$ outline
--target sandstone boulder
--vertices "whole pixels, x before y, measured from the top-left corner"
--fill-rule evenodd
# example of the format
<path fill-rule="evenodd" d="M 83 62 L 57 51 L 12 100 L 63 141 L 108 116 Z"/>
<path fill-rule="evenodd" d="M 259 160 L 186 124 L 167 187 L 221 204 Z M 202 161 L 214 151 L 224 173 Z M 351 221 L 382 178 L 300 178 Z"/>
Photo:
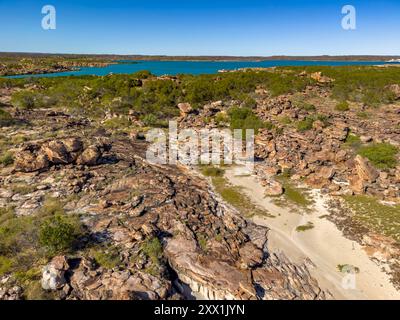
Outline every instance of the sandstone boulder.
<path fill-rule="evenodd" d="M 102 154 L 101 151 L 98 146 L 91 146 L 84 150 L 82 154 L 78 157 L 77 162 L 78 165 L 83 165 L 92 166 L 97 164 L 99 159 L 100 159 Z"/>
<path fill-rule="evenodd" d="M 334 80 L 326 76 L 322 75 L 322 72 L 314 72 L 316 73 L 312 73 L 310 77 L 315 80 L 319 83 L 329 83 L 333 81 Z"/>
<path fill-rule="evenodd" d="M 312 188 L 319 189 L 329 186 L 330 182 L 330 180 L 316 174 L 311 174 L 305 181 L 305 183 Z"/>
<path fill-rule="evenodd" d="M 372 166 L 368 160 L 364 158 L 359 155 L 358 154 L 354 160 L 355 162 L 355 168 L 356 172 L 360 179 L 367 182 L 372 183 L 376 181 L 379 176 L 379 172 Z"/>
<path fill-rule="evenodd" d="M 77 138 L 67 138 L 62 141 L 67 151 L 67 152 L 72 153 L 81 152 L 83 149 L 83 143 L 81 139 Z"/>
<path fill-rule="evenodd" d="M 75 162 L 78 156 L 82 151 L 83 147 L 83 143 L 81 139 L 77 138 L 66 138 L 68 139 L 55 140 L 39 144 L 37 143 L 25 145 L 15 156 L 15 168 L 17 171 L 28 172 L 40 171 L 48 169 L 52 165 L 62 164 L 66 165 Z"/>
<path fill-rule="evenodd" d="M 39 152 L 40 146 L 35 144 L 30 144 L 23 147 L 23 149 L 15 155 L 15 170 L 25 172 L 30 172 L 39 171 L 47 169 L 50 165 L 50 163 L 47 155 Z"/>
<path fill-rule="evenodd" d="M 58 141 L 54 140 L 56 141 L 50 141 L 50 142 L 43 145 L 42 146 L 42 152 L 48 157 L 49 161 L 53 163 L 54 164 L 67 164 L 73 161 L 70 154 L 62 141 Z"/>
<path fill-rule="evenodd" d="M 267 179 L 263 184 L 265 188 L 265 195 L 268 196 L 279 196 L 283 194 L 284 193 L 284 189 L 282 184 L 279 182 L 271 179 Z"/>
<path fill-rule="evenodd" d="M 366 184 L 364 180 L 362 179 L 357 175 L 353 176 L 350 176 L 349 179 L 349 184 L 350 188 L 354 193 L 358 194 L 362 194 L 365 192 L 366 188 Z"/>
<path fill-rule="evenodd" d="M 192 111 L 192 107 L 190 103 L 180 103 L 179 102 L 178 107 L 181 113 L 181 116 L 186 116 Z"/>
<path fill-rule="evenodd" d="M 62 256 L 54 257 L 50 263 L 43 268 L 42 275 L 41 285 L 44 290 L 52 290 L 52 291 L 61 289 L 66 283 L 65 275 L 65 271 L 69 268 L 66 258 Z"/>
<path fill-rule="evenodd" d="M 246 268 L 252 268 L 254 267 L 262 264 L 264 255 L 262 250 L 257 247 L 256 245 L 251 242 L 247 242 L 243 247 L 239 249 L 239 254 L 241 258 L 242 265 Z"/>
<path fill-rule="evenodd" d="M 327 179 L 329 180 L 333 178 L 335 174 L 335 170 L 334 167 L 330 166 L 323 166 L 317 171 L 317 175 L 322 178 Z"/>

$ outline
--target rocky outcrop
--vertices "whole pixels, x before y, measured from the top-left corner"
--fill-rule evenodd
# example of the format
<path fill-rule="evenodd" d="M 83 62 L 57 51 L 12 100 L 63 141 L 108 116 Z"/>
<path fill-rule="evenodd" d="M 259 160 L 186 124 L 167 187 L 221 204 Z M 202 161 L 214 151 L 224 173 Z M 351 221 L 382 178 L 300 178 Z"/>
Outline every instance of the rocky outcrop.
<path fill-rule="evenodd" d="M 301 269 L 280 257 L 272 258 L 267 245 L 268 229 L 253 225 L 232 208 L 223 203 L 211 189 L 208 182 L 198 177 L 183 166 L 154 166 L 145 161 L 146 141 L 124 137 L 104 138 L 104 131 L 98 135 L 86 135 L 85 139 L 73 138 L 39 141 L 31 144 L 35 148 L 21 149 L 35 159 L 40 155 L 45 156 L 49 165 L 33 172 L 26 172 L 26 163 L 18 163 L 20 170 L 3 180 L 0 189 L 0 204 L 15 207 L 17 215 L 29 215 L 33 218 L 41 210 L 47 195 L 68 201 L 62 202 L 66 213 L 70 216 L 79 216 L 83 224 L 84 233 L 74 246 L 76 251 L 71 255 L 54 258 L 42 268 L 41 287 L 56 299 L 181 299 L 190 298 L 190 294 L 211 299 L 279 299 L 285 297 L 319 299 L 325 298 L 317 284 L 310 278 L 301 279 L 305 274 Z M 27 194 L 20 194 L 8 187 L 18 181 L 33 186 Z M 81 160 L 88 148 L 94 156 L 88 157 L 85 166 Z M 113 253 L 112 258 L 103 258 L 110 249 Z M 271 285 L 270 273 L 278 277 Z M 87 141 L 101 141 L 91 145 Z M 62 116 L 52 115 L 56 119 Z M 100 151 L 100 159 L 96 150 Z"/>
<path fill-rule="evenodd" d="M 361 157 L 361 156 L 357 156 L 354 160 L 354 175 L 349 177 L 350 187 L 352 191 L 358 194 L 362 194 L 365 192 L 368 185 L 376 181 L 379 176 L 379 172 L 370 164 L 368 160 Z"/>
<path fill-rule="evenodd" d="M 260 160 L 256 164 L 256 171 L 262 183 L 269 189 L 274 175 L 286 171 L 294 181 L 302 181 L 308 186 L 335 195 L 356 193 L 378 196 L 382 199 L 397 202 L 400 197 L 400 189 L 396 179 L 396 173 L 400 169 L 380 170 L 376 169 L 369 161 L 358 156 L 350 144 L 346 142 L 351 130 L 353 138 L 357 132 L 361 143 L 382 142 L 382 137 L 390 137 L 390 143 L 397 146 L 400 142 L 395 130 L 389 129 L 397 122 L 393 111 L 380 115 L 379 122 L 386 123 L 387 130 L 377 122 L 361 122 L 348 116 L 338 115 L 333 111 L 334 106 L 321 117 L 322 121 L 315 118 L 314 111 L 310 111 L 292 101 L 291 95 L 285 95 L 274 98 L 261 98 L 257 101 L 258 105 L 255 111 L 262 120 L 272 122 L 279 130 L 260 129 L 255 141 L 255 155 Z M 281 118 L 295 123 L 305 119 L 313 119 L 313 125 L 310 129 L 303 131 L 299 130 L 292 125 L 282 125 Z M 271 192 L 266 193 L 274 196 L 275 192 L 273 187 Z M 312 94 L 318 94 L 312 88 Z M 307 89 L 303 96 L 308 96 Z M 277 185 L 277 195 L 280 192 Z M 268 170 L 271 174 L 265 175 Z M 323 94 L 318 92 L 319 97 Z"/>
<path fill-rule="evenodd" d="M 190 113 L 191 113 L 193 109 L 192 108 L 191 104 L 189 103 L 179 103 L 178 105 L 178 109 L 179 109 L 181 113 L 181 117 L 185 117 L 186 116 Z"/>
<path fill-rule="evenodd" d="M 310 75 L 311 78 L 315 80 L 319 83 L 323 84 L 332 82 L 334 80 L 328 77 L 323 75 L 322 72 L 315 72 Z"/>
<path fill-rule="evenodd" d="M 136 272 L 131 272 L 128 270 L 118 271 L 120 270 L 99 270 L 91 260 L 82 259 L 74 269 L 70 270 L 71 275 L 69 284 L 67 284 L 69 298 L 74 298 L 84 300 L 153 300 L 166 299 L 171 288 L 170 282 L 140 271 Z"/>
<path fill-rule="evenodd" d="M 66 138 L 68 139 L 54 140 L 42 143 L 29 143 L 21 148 L 20 152 L 17 153 L 15 157 L 15 167 L 16 171 L 28 172 L 41 171 L 48 169 L 51 165 L 65 165 L 73 163 L 80 165 L 92 166 L 98 164 L 104 151 L 110 147 L 106 144 L 100 144 L 90 145 L 85 149 L 82 140 L 78 138 Z"/>
<path fill-rule="evenodd" d="M 28 144 L 22 148 L 20 152 L 16 155 L 14 164 L 17 171 L 29 172 L 40 171 L 48 169 L 50 165 L 50 162 L 48 157 L 45 153 L 41 152 L 40 146 L 36 144 Z"/>
<path fill-rule="evenodd" d="M 355 164 L 355 168 L 356 172 L 360 179 L 367 182 L 372 183 L 376 181 L 376 180 L 379 176 L 379 172 L 370 164 L 368 160 L 358 155 L 357 155 L 354 160 Z"/>

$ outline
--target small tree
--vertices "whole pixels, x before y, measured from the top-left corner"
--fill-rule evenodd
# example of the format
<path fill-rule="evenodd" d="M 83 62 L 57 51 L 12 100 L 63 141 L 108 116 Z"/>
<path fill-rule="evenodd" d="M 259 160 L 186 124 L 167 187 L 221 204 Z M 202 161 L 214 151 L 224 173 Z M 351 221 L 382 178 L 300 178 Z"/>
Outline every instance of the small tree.
<path fill-rule="evenodd" d="M 39 243 L 51 254 L 55 254 L 63 252 L 71 248 L 75 238 L 76 237 L 75 226 L 65 218 L 59 215 L 58 215 L 47 218 L 43 223 L 40 228 L 39 233 Z"/>

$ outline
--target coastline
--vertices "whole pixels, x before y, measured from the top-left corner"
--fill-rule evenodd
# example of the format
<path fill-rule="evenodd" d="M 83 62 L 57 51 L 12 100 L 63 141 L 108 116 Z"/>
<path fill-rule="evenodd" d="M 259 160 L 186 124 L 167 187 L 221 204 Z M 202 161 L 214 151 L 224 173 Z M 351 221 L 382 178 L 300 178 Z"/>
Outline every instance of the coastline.
<path fill-rule="evenodd" d="M 92 63 L 85 65 L 61 66 L 63 69 L 36 69 L 32 71 L 28 71 L 15 74 L 7 74 L 0 75 L 0 77 L 7 78 L 47 77 L 49 76 L 60 77 L 73 75 L 76 76 L 86 75 L 103 76 L 109 74 L 123 74 L 127 75 L 136 72 L 146 70 L 157 76 L 175 76 L 181 74 L 197 75 L 206 74 L 216 74 L 252 70 L 259 71 L 263 71 L 281 67 L 350 67 L 354 66 L 373 67 L 388 67 L 392 66 L 399 67 L 400 63 L 389 63 L 377 60 L 372 61 L 360 60 L 338 60 L 329 59 L 325 60 L 315 59 L 286 59 L 280 60 L 274 59 L 252 60 L 243 59 L 243 60 L 227 60 L 215 59 L 217 60 L 194 59 L 190 60 L 186 59 L 177 60 L 169 59 L 160 59 L 116 60 L 105 63 Z M 107 70 L 107 68 L 113 65 L 124 65 L 129 66 L 122 70 L 119 68 Z M 81 69 L 84 68 L 90 69 L 97 68 L 101 70 L 96 70 L 92 73 Z M 188 64 L 192 63 L 198 65 L 172 65 L 175 63 L 184 63 Z M 169 64 L 166 68 L 159 66 L 164 63 Z M 128 67 L 133 65 L 140 65 L 137 68 Z"/>

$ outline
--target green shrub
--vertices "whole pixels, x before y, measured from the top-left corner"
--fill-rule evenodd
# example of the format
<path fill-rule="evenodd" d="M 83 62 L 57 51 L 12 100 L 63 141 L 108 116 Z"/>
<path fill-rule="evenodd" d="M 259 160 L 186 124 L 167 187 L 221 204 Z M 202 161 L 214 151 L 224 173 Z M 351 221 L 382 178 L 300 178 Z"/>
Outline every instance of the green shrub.
<path fill-rule="evenodd" d="M 309 112 L 316 111 L 316 107 L 313 105 L 309 103 L 307 103 L 301 102 L 297 104 L 297 107 L 304 110 L 309 111 Z"/>
<path fill-rule="evenodd" d="M 362 119 L 368 119 L 372 116 L 367 112 L 363 111 L 359 112 L 357 112 L 357 117 L 361 118 Z"/>
<path fill-rule="evenodd" d="M 150 71 L 144 70 L 142 71 L 138 71 L 132 74 L 131 76 L 138 79 L 147 79 L 153 77 L 153 76 Z"/>
<path fill-rule="evenodd" d="M 256 135 L 261 128 L 272 129 L 273 127 L 272 123 L 262 121 L 256 114 L 254 114 L 252 110 L 247 108 L 234 107 L 229 110 L 228 114 L 229 114 L 230 118 L 230 129 L 240 129 L 244 130 L 249 129 L 253 129 Z"/>
<path fill-rule="evenodd" d="M 223 199 L 225 201 L 240 211 L 243 215 L 247 217 L 251 217 L 255 215 L 266 216 L 273 217 L 270 213 L 262 209 L 257 206 L 244 194 L 242 189 L 236 186 L 232 186 L 225 178 L 221 176 L 212 177 L 212 183 L 217 193 L 219 193 Z"/>
<path fill-rule="evenodd" d="M 121 260 L 117 249 L 113 247 L 109 247 L 111 248 L 92 249 L 89 254 L 94 258 L 99 265 L 103 267 L 108 269 L 112 269 L 116 267 L 121 264 Z"/>
<path fill-rule="evenodd" d="M 399 150 L 394 146 L 388 143 L 376 143 L 371 145 L 362 147 L 359 149 L 358 154 L 370 160 L 377 168 L 381 169 L 385 169 L 394 168 L 397 164 L 397 158 L 396 156 Z"/>
<path fill-rule="evenodd" d="M 0 210 L 0 255 L 4 255 L 10 258 L 14 257 L 27 248 L 30 248 L 35 245 L 37 229 L 32 217 L 16 217 L 12 208 L 5 208 Z"/>
<path fill-rule="evenodd" d="M 288 181 L 287 179 L 283 178 L 283 182 L 284 192 L 284 198 L 288 200 L 290 202 L 299 206 L 303 207 L 307 207 L 313 204 L 313 202 L 309 195 L 307 191 L 297 187 Z"/>
<path fill-rule="evenodd" d="M 43 217 L 47 217 L 51 216 L 60 215 L 60 216 L 64 214 L 64 210 L 62 205 L 59 200 L 51 197 L 47 197 L 44 202 L 41 208 L 40 209 L 40 215 Z"/>
<path fill-rule="evenodd" d="M 254 98 L 248 97 L 244 100 L 242 107 L 243 106 L 244 108 L 253 109 L 257 107 L 257 105 L 256 100 L 252 99 Z"/>
<path fill-rule="evenodd" d="M 20 91 L 13 94 L 11 101 L 14 107 L 22 109 L 32 109 L 36 107 L 37 103 L 37 98 L 35 93 L 28 91 Z"/>
<path fill-rule="evenodd" d="M 314 224 L 311 222 L 306 223 L 308 224 L 302 225 L 297 227 L 296 230 L 298 232 L 304 232 L 310 230 L 314 228 Z"/>
<path fill-rule="evenodd" d="M 30 185 L 19 183 L 21 184 L 17 184 L 11 185 L 10 189 L 15 193 L 17 194 L 24 195 L 34 192 L 36 190 L 36 186 L 31 184 L 28 184 Z"/>
<path fill-rule="evenodd" d="M 156 125 L 158 121 L 157 117 L 153 114 L 148 114 L 144 116 L 141 119 L 144 125 L 150 127 Z"/>
<path fill-rule="evenodd" d="M 9 220 L 10 219 L 14 218 L 14 212 L 12 208 L 0 208 L 0 229 L 4 222 L 5 222 Z"/>
<path fill-rule="evenodd" d="M 279 117 L 278 121 L 282 124 L 284 125 L 288 125 L 292 123 L 292 119 L 290 117 L 286 116 L 283 116 Z"/>
<path fill-rule="evenodd" d="M 338 103 L 335 108 L 337 111 L 341 111 L 346 112 L 344 111 L 349 111 L 350 109 L 349 105 L 347 101 L 343 101 L 343 102 Z"/>
<path fill-rule="evenodd" d="M 141 248 L 143 253 L 148 257 L 150 258 L 153 264 L 159 264 L 159 260 L 161 259 L 163 253 L 163 249 L 162 245 L 160 241 L 157 237 L 153 237 L 155 238 L 149 239 L 147 240 L 143 243 Z"/>
<path fill-rule="evenodd" d="M 12 259 L 6 258 L 8 257 L 0 256 L 0 276 L 2 276 L 7 273 L 11 271 L 13 266 L 13 262 Z"/>
<path fill-rule="evenodd" d="M 12 118 L 11 114 L 4 110 L 0 108 L 0 126 L 9 126 L 13 124 L 14 123 L 14 119 Z"/>
<path fill-rule="evenodd" d="M 115 117 L 110 119 L 109 119 L 104 122 L 104 127 L 108 128 L 109 129 L 121 129 L 129 127 L 131 125 L 131 121 L 126 117 Z"/>
<path fill-rule="evenodd" d="M 223 125 L 227 123 L 229 123 L 230 119 L 228 115 L 227 114 L 223 112 L 218 112 L 220 113 L 217 113 L 214 119 L 217 124 L 219 125 Z"/>
<path fill-rule="evenodd" d="M 24 297 L 26 300 L 30 300 L 37 301 L 35 300 L 42 301 L 47 301 L 56 299 L 55 293 L 50 291 L 45 291 L 42 287 L 40 281 L 36 280 L 37 281 L 32 281 L 28 283 L 28 284 L 24 286 Z"/>
<path fill-rule="evenodd" d="M 74 225 L 68 220 L 65 217 L 58 215 L 47 218 L 41 225 L 39 232 L 39 244 L 45 248 L 50 255 L 62 253 L 70 250 L 77 236 L 77 231 Z"/>
<path fill-rule="evenodd" d="M 204 166 L 201 171 L 202 171 L 202 174 L 208 177 L 220 177 L 224 175 L 224 170 L 216 167 L 208 166 Z"/>
<path fill-rule="evenodd" d="M 347 137 L 345 142 L 345 146 L 350 147 L 356 150 L 357 150 L 361 147 L 362 143 L 360 137 L 354 134 L 350 133 L 349 133 Z"/>
<path fill-rule="evenodd" d="M 198 243 L 200 247 L 203 252 L 207 252 L 207 244 L 208 240 L 207 239 L 207 235 L 202 233 L 200 234 L 198 234 L 197 237 Z"/>
<path fill-rule="evenodd" d="M 297 130 L 301 132 L 307 131 L 312 129 L 314 121 L 314 119 L 310 117 L 307 118 L 303 120 L 298 122 L 297 125 Z"/>
<path fill-rule="evenodd" d="M 4 152 L 0 157 L 0 164 L 5 165 L 3 166 L 8 166 L 14 163 L 14 161 L 13 154 L 10 152 Z"/>
<path fill-rule="evenodd" d="M 352 265 L 346 264 L 340 264 L 336 266 L 338 267 L 337 268 L 340 273 L 349 273 L 347 272 L 351 271 L 358 274 L 360 271 L 360 269 L 359 268 Z"/>

